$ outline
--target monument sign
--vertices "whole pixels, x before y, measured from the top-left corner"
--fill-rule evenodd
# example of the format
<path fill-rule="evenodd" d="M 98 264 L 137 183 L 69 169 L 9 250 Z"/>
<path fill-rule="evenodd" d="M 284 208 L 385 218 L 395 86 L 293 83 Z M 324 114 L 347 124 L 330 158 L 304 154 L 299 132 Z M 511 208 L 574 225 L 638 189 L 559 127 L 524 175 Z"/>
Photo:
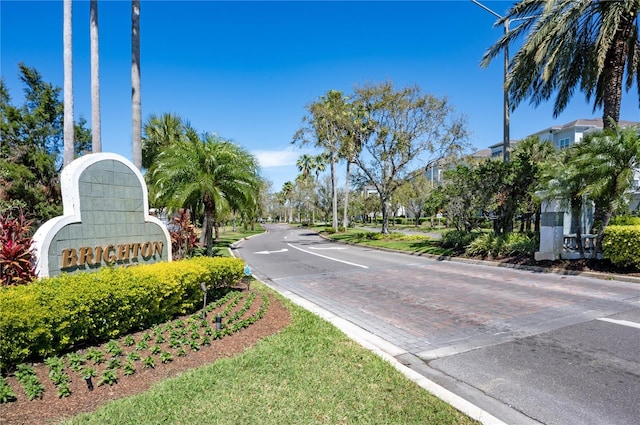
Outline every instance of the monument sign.
<path fill-rule="evenodd" d="M 132 163 L 123 157 L 112 153 L 96 153 L 80 157 L 64 168 L 61 174 L 61 185 L 63 201 L 63 215 L 49 220 L 39 228 L 33 238 L 37 260 L 36 271 L 39 277 L 86 271 L 93 271 L 105 266 L 123 266 L 171 260 L 171 239 L 166 226 L 157 218 L 149 215 L 147 187 L 142 174 Z"/>

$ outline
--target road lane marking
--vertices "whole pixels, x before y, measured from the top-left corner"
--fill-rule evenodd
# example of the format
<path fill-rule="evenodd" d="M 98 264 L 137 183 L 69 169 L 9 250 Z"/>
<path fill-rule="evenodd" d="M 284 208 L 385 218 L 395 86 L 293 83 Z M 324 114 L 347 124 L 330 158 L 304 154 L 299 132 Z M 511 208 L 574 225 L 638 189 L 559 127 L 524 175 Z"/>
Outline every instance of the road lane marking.
<path fill-rule="evenodd" d="M 287 243 L 287 245 L 293 248 L 306 253 L 317 256 L 327 259 L 358 267 L 359 267 L 367 269 L 370 267 L 367 266 L 338 259 L 323 255 L 303 249 L 295 246 L 289 243 Z"/>
<path fill-rule="evenodd" d="M 598 320 L 611 323 L 640 329 L 640 323 L 630 321 L 613 319 L 607 318 L 600 318 L 596 319 Z"/>
<path fill-rule="evenodd" d="M 277 253 L 286 252 L 289 250 L 285 248 L 280 250 L 274 251 L 265 251 L 253 252 L 256 254 L 268 254 Z"/>

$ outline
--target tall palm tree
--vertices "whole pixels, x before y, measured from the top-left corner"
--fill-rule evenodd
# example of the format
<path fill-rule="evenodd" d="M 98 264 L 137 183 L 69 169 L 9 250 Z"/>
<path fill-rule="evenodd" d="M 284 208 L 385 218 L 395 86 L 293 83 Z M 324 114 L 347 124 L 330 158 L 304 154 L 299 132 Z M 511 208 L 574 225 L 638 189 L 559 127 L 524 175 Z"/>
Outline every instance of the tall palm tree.
<path fill-rule="evenodd" d="M 292 201 L 292 197 L 295 188 L 293 183 L 290 181 L 288 181 L 283 184 L 282 192 L 285 203 L 285 221 L 290 223 L 292 220 L 293 210 Z M 286 205 L 288 202 L 290 208 L 288 221 L 287 221 L 286 216 Z"/>
<path fill-rule="evenodd" d="M 169 203 L 169 207 L 178 208 L 199 203 L 203 205 L 205 217 L 203 232 L 207 255 L 211 255 L 215 233 L 215 240 L 219 240 L 219 215 L 224 206 L 241 211 L 246 208 L 252 208 L 257 201 L 260 181 L 258 173 L 258 160 L 242 147 L 209 134 L 199 139 L 178 142 L 169 146 L 157 156 L 157 160 L 149 171 L 152 175 L 151 180 L 159 195 Z"/>
<path fill-rule="evenodd" d="M 64 107 L 63 130 L 63 166 L 66 166 L 73 161 L 74 155 L 74 116 L 73 111 L 74 107 L 73 100 L 73 88 L 72 39 L 72 0 L 64 0 L 63 5 L 63 51 L 64 73 Z"/>
<path fill-rule="evenodd" d="M 339 152 L 342 141 L 345 135 L 344 116 L 347 100 L 340 91 L 329 90 L 326 95 L 321 97 L 307 107 L 309 115 L 302 119 L 308 126 L 298 131 L 294 136 L 294 141 L 303 144 L 313 142 L 316 146 L 324 149 L 330 166 L 332 191 L 332 225 L 336 230 L 338 226 L 338 197 L 336 164 L 339 159 Z"/>
<path fill-rule="evenodd" d="M 588 101 L 594 100 L 594 110 L 603 107 L 603 119 L 605 128 L 610 128 L 619 121 L 623 82 L 628 91 L 640 74 L 640 50 L 637 15 L 640 8 L 640 0 L 520 0 L 506 14 L 502 21 L 522 20 L 522 24 L 506 34 L 485 53 L 481 63 L 485 66 L 513 41 L 526 35 L 523 45 L 509 63 L 511 68 L 506 82 L 513 109 L 522 100 L 529 97 L 532 104 L 537 105 L 555 95 L 554 117 L 563 112 L 576 88 L 585 93 Z"/>
<path fill-rule="evenodd" d="M 133 149 L 133 164 L 140 169 L 142 168 L 142 125 L 141 102 L 140 53 L 140 0 L 132 0 L 132 63 L 131 70 L 132 92 L 132 117 L 133 137 L 132 141 Z"/>
<path fill-rule="evenodd" d="M 102 151 L 101 138 L 101 122 L 100 99 L 99 55 L 98 18 L 98 0 L 90 0 L 90 37 L 91 45 L 90 49 L 91 59 L 91 125 L 92 147 L 92 152 L 97 153 Z"/>

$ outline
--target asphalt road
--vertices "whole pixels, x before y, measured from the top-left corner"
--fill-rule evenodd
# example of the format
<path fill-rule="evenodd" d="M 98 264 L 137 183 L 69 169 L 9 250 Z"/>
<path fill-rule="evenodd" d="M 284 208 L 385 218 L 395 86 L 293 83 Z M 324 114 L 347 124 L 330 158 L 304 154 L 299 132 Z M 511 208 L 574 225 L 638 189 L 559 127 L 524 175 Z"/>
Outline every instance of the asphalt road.
<path fill-rule="evenodd" d="M 432 259 L 335 243 L 323 239 L 308 230 L 268 224 L 268 233 L 241 242 L 235 253 L 246 260 L 255 276 L 282 291 L 289 291 L 378 336 L 404 351 L 396 358 L 409 367 L 509 424 L 541 423 L 548 424 L 640 424 L 640 284 L 512 269 Z"/>

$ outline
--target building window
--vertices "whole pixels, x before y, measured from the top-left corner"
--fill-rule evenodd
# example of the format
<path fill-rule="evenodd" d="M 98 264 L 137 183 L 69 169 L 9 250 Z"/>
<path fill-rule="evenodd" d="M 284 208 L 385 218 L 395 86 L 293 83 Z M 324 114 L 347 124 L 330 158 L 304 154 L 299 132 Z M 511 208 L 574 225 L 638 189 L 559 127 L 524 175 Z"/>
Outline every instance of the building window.
<path fill-rule="evenodd" d="M 559 140 L 558 145 L 559 149 L 564 149 L 569 147 L 570 143 L 570 139 L 568 138 L 564 138 Z"/>

